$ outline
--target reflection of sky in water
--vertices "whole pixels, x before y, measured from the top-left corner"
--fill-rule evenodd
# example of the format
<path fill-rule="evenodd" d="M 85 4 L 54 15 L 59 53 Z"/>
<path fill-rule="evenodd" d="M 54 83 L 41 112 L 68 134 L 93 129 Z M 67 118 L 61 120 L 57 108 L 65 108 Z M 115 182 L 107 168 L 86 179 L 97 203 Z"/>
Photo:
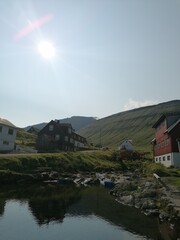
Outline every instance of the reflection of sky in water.
<path fill-rule="evenodd" d="M 56 240 L 54 239 L 71 240 L 106 240 L 113 239 L 111 240 L 130 239 L 145 239 L 140 237 L 123 230 L 122 228 L 111 224 L 104 220 L 99 217 L 94 216 L 96 215 L 80 216 L 66 215 L 62 223 L 51 222 L 48 224 L 39 226 L 36 222 L 33 216 L 28 208 L 28 204 L 24 202 L 16 201 L 11 200 L 6 203 L 4 214 L 0 219 L 0 231 L 1 239 L 6 240 L 44 240 Z"/>

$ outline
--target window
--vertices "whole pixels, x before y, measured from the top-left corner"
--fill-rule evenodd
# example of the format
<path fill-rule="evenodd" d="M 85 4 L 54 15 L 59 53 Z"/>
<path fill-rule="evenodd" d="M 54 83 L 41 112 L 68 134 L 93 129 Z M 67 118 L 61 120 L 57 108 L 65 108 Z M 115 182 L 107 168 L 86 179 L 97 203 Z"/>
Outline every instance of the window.
<path fill-rule="evenodd" d="M 165 155 L 163 158 L 163 161 L 165 161 Z"/>
<path fill-rule="evenodd" d="M 49 131 L 53 131 L 54 129 L 54 125 L 49 125 Z"/>
<path fill-rule="evenodd" d="M 158 162 L 158 158 L 155 158 L 155 161 Z"/>
<path fill-rule="evenodd" d="M 169 154 L 167 157 L 167 160 L 170 160 L 171 158 Z"/>
<path fill-rule="evenodd" d="M 0 126 L 0 134 L 2 131 L 2 126 Z"/>
<path fill-rule="evenodd" d="M 3 145 L 9 145 L 9 142 L 7 141 L 3 141 Z"/>
<path fill-rule="evenodd" d="M 9 128 L 8 133 L 9 135 L 13 135 L 13 129 Z"/>
<path fill-rule="evenodd" d="M 70 126 L 68 129 L 68 133 L 71 134 L 71 131 L 72 133 Z"/>
<path fill-rule="evenodd" d="M 55 135 L 55 139 L 56 141 L 60 140 L 60 135 L 58 134 Z"/>
<path fill-rule="evenodd" d="M 159 157 L 159 162 L 161 162 L 161 157 Z"/>

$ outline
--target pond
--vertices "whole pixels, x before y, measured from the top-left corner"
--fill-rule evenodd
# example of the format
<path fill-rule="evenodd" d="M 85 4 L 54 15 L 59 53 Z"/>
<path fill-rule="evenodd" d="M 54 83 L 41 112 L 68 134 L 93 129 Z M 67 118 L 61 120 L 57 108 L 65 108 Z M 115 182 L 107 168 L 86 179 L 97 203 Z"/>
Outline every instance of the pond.
<path fill-rule="evenodd" d="M 0 239 L 7 240 L 47 240 L 53 240 L 57 239 L 68 240 L 98 240 L 143 239 L 162 239 L 159 230 L 157 219 L 147 217 L 138 210 L 120 204 L 115 201 L 114 197 L 109 194 L 108 190 L 102 187 L 78 187 L 55 185 L 42 186 L 33 186 L 19 187 L 21 186 L 1 188 L 0 197 Z"/>

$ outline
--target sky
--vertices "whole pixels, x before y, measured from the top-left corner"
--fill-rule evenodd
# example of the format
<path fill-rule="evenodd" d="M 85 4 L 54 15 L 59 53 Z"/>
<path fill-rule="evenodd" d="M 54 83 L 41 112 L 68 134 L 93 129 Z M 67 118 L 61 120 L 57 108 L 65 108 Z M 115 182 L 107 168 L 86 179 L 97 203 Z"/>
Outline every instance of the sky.
<path fill-rule="evenodd" d="M 88 116 L 102 118 L 123 111 L 143 106 L 151 105 L 180 98 L 180 0 L 44 0 L 0 0 L 0 111 L 0 117 L 7 119 L 17 126 L 22 127 L 52 120 L 65 118 L 73 116 Z M 48 42 L 54 50 L 51 58 L 45 58 L 38 47 L 44 41 Z"/>

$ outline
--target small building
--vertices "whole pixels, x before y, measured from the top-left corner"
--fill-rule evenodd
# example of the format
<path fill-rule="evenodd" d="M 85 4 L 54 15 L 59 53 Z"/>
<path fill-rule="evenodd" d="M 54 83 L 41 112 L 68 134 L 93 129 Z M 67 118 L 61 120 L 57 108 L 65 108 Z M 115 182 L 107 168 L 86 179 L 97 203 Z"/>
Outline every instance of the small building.
<path fill-rule="evenodd" d="M 123 151 L 129 151 L 129 152 L 133 151 L 133 147 L 132 140 L 124 140 L 123 143 L 122 141 L 118 147 L 118 150 Z"/>
<path fill-rule="evenodd" d="M 158 120 L 153 126 L 155 130 L 155 137 L 152 141 L 153 146 L 154 160 L 157 163 L 161 163 L 168 167 L 172 166 L 176 167 L 180 167 L 180 114 L 179 112 L 177 113 L 165 114 L 161 116 Z"/>
<path fill-rule="evenodd" d="M 36 135 L 37 135 L 40 130 L 39 129 L 34 127 L 35 126 L 31 126 L 27 131 L 28 133 L 32 133 Z"/>
<path fill-rule="evenodd" d="M 0 118 L 0 151 L 1 153 L 10 152 L 14 150 L 16 137 L 17 131 L 17 127 L 10 122 L 6 119 Z"/>
<path fill-rule="evenodd" d="M 72 125 L 68 123 L 60 123 L 59 119 L 54 121 L 52 120 L 38 133 L 37 146 L 38 151 L 51 151 L 62 150 L 66 151 L 73 150 L 77 148 L 82 148 L 86 142 L 85 138 L 77 134 L 72 127 Z"/>

